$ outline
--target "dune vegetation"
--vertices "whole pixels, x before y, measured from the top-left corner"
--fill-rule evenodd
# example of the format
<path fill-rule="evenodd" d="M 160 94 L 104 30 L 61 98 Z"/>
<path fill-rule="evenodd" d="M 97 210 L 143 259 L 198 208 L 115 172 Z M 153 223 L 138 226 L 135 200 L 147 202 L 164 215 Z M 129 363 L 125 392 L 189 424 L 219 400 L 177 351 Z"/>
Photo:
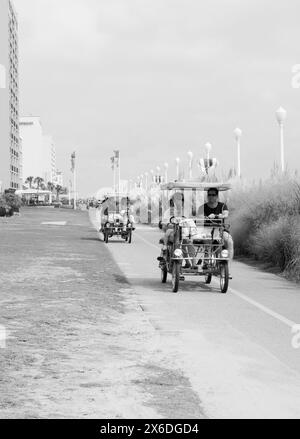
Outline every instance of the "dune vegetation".
<path fill-rule="evenodd" d="M 300 282 L 300 183 L 297 174 L 293 178 L 286 173 L 285 177 L 276 175 L 266 181 L 256 183 L 251 186 L 244 186 L 236 183 L 230 201 L 232 232 L 234 238 L 236 255 L 249 257 L 268 264 L 272 267 L 276 268 L 287 277 Z"/>

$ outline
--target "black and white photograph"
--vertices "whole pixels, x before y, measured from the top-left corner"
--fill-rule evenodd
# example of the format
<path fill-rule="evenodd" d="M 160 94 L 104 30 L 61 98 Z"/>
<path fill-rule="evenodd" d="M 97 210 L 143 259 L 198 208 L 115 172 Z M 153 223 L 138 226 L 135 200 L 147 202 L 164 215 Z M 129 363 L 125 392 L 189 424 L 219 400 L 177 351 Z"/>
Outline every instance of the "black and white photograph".
<path fill-rule="evenodd" d="M 300 419 L 300 0 L 24 0 L 0 0 L 0 423 L 11 421 L 42 421 L 89 421 L 94 429 L 88 437 L 204 437 L 203 426 L 214 420 Z"/>

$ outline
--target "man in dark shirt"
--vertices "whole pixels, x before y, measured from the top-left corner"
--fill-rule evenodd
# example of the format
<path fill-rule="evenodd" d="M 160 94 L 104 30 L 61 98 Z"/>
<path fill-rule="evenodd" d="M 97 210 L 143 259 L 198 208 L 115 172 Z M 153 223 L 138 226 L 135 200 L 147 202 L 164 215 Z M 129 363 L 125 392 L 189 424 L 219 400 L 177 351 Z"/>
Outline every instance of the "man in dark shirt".
<path fill-rule="evenodd" d="M 218 216 L 220 217 L 221 214 L 222 218 L 227 218 L 229 213 L 227 205 L 224 203 L 218 202 L 217 198 L 218 194 L 214 194 L 210 193 L 208 195 L 208 201 L 204 206 L 204 216 L 207 217 L 211 217 L 211 215 Z"/>
<path fill-rule="evenodd" d="M 208 202 L 203 205 L 205 206 L 201 206 L 198 212 L 199 216 L 204 214 L 205 218 L 216 219 L 217 216 L 218 218 L 219 219 L 224 219 L 228 218 L 229 214 L 228 206 L 224 203 L 219 202 L 219 192 L 217 188 L 212 188 L 208 190 Z"/>
<path fill-rule="evenodd" d="M 229 210 L 226 204 L 219 202 L 219 192 L 217 188 L 210 188 L 208 191 L 208 201 L 201 207 L 198 212 L 198 216 L 204 215 L 204 217 L 211 219 L 222 219 L 223 221 L 228 218 L 229 214 Z M 234 243 L 232 237 L 228 231 L 224 231 L 223 236 L 224 242 L 224 246 L 228 251 L 230 260 L 232 260 L 234 256 Z M 209 222 L 207 224 L 209 227 Z"/>

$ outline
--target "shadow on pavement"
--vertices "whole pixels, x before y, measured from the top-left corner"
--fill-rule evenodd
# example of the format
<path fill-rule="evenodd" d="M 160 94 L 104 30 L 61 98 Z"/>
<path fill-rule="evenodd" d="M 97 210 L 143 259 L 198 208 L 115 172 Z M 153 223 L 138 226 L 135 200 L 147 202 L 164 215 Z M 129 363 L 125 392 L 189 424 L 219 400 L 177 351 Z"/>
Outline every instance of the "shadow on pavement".
<path fill-rule="evenodd" d="M 100 238 L 94 237 L 81 237 L 80 240 L 85 241 L 91 241 L 102 242 Z"/>
<path fill-rule="evenodd" d="M 190 293 L 210 295 L 214 294 L 221 295 L 220 290 L 216 287 L 207 285 L 202 282 L 196 282 L 182 281 L 180 284 L 180 288 L 178 293 L 173 293 L 171 289 L 171 280 L 170 277 L 166 284 L 162 284 L 159 279 L 151 278 L 145 279 L 131 278 L 129 275 L 128 279 L 130 283 L 135 287 L 139 287 L 148 288 L 155 292 L 165 294 L 172 294 L 174 295 L 182 293 Z"/>

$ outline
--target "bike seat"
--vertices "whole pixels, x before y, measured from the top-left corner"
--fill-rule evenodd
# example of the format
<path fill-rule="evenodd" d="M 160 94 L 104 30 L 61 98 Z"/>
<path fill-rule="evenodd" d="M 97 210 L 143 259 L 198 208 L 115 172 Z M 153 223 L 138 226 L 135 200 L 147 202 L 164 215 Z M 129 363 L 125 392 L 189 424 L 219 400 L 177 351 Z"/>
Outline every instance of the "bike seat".
<path fill-rule="evenodd" d="M 198 245 L 213 244 L 213 240 L 210 238 L 194 238 L 193 240 L 193 244 Z"/>

